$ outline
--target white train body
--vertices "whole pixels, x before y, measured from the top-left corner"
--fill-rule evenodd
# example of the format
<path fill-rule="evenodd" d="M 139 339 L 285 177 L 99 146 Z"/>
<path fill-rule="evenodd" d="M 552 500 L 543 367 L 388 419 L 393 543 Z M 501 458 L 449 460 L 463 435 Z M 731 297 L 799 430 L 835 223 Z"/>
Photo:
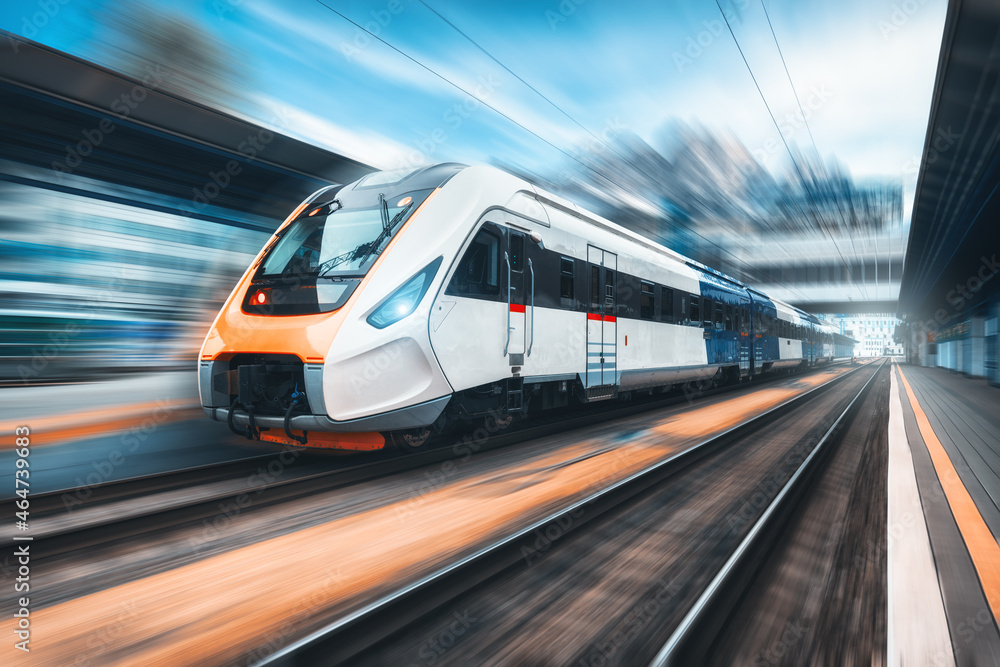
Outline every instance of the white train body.
<path fill-rule="evenodd" d="M 775 369 L 822 363 L 835 359 L 834 334 L 811 317 L 496 168 L 440 165 L 403 174 L 381 172 L 339 189 L 327 188 L 313 195 L 285 222 L 239 283 L 205 339 L 200 366 L 201 399 L 207 414 L 253 436 L 284 443 L 352 449 L 373 449 L 395 434 L 407 434 L 407 443 L 420 444 L 431 426 L 493 414 L 515 414 L 716 378 L 745 379 Z M 363 240 L 343 252 L 336 235 Z M 359 230 L 385 231 L 372 246 Z"/>

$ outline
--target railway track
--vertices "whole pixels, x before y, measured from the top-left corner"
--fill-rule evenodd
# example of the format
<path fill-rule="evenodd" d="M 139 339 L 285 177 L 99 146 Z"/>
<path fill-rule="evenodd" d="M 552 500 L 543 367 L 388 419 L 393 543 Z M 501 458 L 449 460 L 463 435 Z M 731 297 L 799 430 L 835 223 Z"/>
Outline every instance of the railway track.
<path fill-rule="evenodd" d="M 306 450 L 290 450 L 246 458 L 35 495 L 31 499 L 31 525 L 35 543 L 46 542 L 39 550 L 48 557 L 91 546 L 128 540 L 145 534 L 187 525 L 218 515 L 221 507 L 243 504 L 241 499 L 249 492 L 254 499 L 253 510 L 444 461 L 456 457 L 454 444 L 462 442 L 462 434 L 447 434 L 439 439 L 437 448 L 398 456 L 376 453 L 334 457 Z M 479 453 L 574 429 L 697 400 L 704 400 L 749 387 L 755 390 L 795 377 L 790 374 L 741 385 L 732 385 L 693 390 L 684 388 L 662 397 L 653 397 L 617 405 L 598 404 L 586 410 L 571 410 L 499 430 L 476 447 Z M 0 501 L 0 512 L 14 515 L 16 498 Z M 4 537 L 10 550 L 12 532 Z"/>
<path fill-rule="evenodd" d="M 552 652 L 557 641 L 526 637 L 527 628 L 544 624 L 550 614 L 544 582 L 561 578 L 569 588 L 602 578 L 597 570 L 567 578 L 566 573 L 582 560 L 577 549 L 594 531 L 622 531 L 635 520 L 629 513 L 639 507 L 655 518 L 648 505 L 676 501 L 675 485 L 701 475 L 703 487 L 692 498 L 713 492 L 704 475 L 714 466 L 733 465 L 737 443 L 765 442 L 770 432 L 800 432 L 793 440 L 802 454 L 767 504 L 745 525 L 738 541 L 710 575 L 702 566 L 699 577 L 689 577 L 685 590 L 671 592 L 673 618 L 649 626 L 673 628 L 673 634 L 654 647 L 647 643 L 638 652 L 620 651 L 614 660 L 600 664 L 694 664 L 687 659 L 701 650 L 695 641 L 722 613 L 769 538 L 779 529 L 827 450 L 832 448 L 862 401 L 882 366 L 856 368 L 733 428 L 659 462 L 495 542 L 362 606 L 261 661 L 263 665 L 334 664 L 394 664 L 412 658 L 413 653 L 428 649 L 425 639 L 472 608 L 480 624 L 465 634 L 478 650 L 433 654 L 435 664 L 459 664 L 484 660 L 512 664 L 528 659 L 567 664 L 586 664 L 587 652 L 573 654 L 588 638 L 578 636 L 563 653 L 549 653 L 540 658 L 522 653 L 500 654 L 512 646 L 543 646 Z M 483 600 L 491 600 L 505 611 L 488 624 L 481 620 L 490 614 Z M 500 640 L 490 637 L 500 627 L 508 631 Z M 517 598 L 535 610 L 518 611 Z M 547 563 L 553 564 L 548 577 L 542 575 Z M 711 550 L 711 543 L 702 539 L 701 548 Z M 703 581 L 699 589 L 691 589 L 692 581 Z M 566 642 L 565 626 L 559 638 Z M 800 435 L 808 424 L 809 435 Z M 756 451 L 748 446 L 740 451 Z"/>

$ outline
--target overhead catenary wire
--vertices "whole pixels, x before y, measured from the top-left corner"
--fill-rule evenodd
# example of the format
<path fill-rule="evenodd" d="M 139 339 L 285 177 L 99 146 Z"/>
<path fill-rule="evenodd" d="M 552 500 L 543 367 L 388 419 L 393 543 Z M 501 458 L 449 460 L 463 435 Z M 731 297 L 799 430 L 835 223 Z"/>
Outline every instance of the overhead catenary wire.
<path fill-rule="evenodd" d="M 422 5 L 444 22 L 491 60 L 541 98 L 553 108 L 567 118 L 575 125 L 633 169 L 655 183 L 658 179 L 642 167 L 620 153 L 615 147 L 593 132 L 582 123 L 511 69 L 464 31 L 446 17 L 423 0 L 419 0 Z M 706 238 L 689 226 L 679 222 L 678 224 L 704 241 L 724 252 L 748 269 L 754 268 L 725 248 Z M 583 165 L 614 185 L 613 181 L 588 165 Z"/>
<path fill-rule="evenodd" d="M 764 2 L 765 1 L 761 0 L 761 5 L 785 72 L 805 126 L 809 135 L 812 144 L 818 155 L 819 151 L 799 97 L 798 96 L 785 60 Z"/>
<path fill-rule="evenodd" d="M 616 156 L 623 162 L 655 183 L 659 179 L 618 151 L 613 145 L 593 132 L 552 100 L 511 69 L 468 34 L 446 17 L 423 0 L 419 0 L 421 4 L 459 34 L 490 59 L 590 136 L 598 143 Z M 744 267 L 752 271 L 753 267 L 724 247 L 706 238 L 688 225 L 678 222 L 680 226 L 727 254 Z M 614 183 L 602 174 L 598 174 L 609 183 Z"/>
<path fill-rule="evenodd" d="M 495 63 L 545 101 L 581 129 L 597 141 L 604 145 L 604 141 L 549 98 L 494 56 L 469 35 L 447 18 L 423 0 L 418 0 L 422 5 L 453 29 Z"/>
<path fill-rule="evenodd" d="M 619 188 L 623 187 L 593 167 L 524 125 L 494 106 L 464 88 L 366 28 L 341 12 L 331 7 L 322 0 L 315 0 L 319 4 L 372 37 L 410 61 L 464 94 L 475 99 L 486 107 L 580 165 L 613 186 Z M 727 249 L 708 239 L 695 229 L 685 226 L 686 229 L 710 245 L 714 246 L 731 257 L 740 264 L 749 267 L 744 261 Z M 645 172 L 626 160 L 627 163 L 641 173 Z M 523 79 L 517 78 L 527 85 Z M 503 67 L 509 72 L 509 68 Z"/>
<path fill-rule="evenodd" d="M 820 153 L 803 107 L 792 79 L 789 70 L 767 10 L 764 0 L 760 0 L 761 6 L 783 67 L 802 119 L 817 157 Z M 853 238 L 849 235 L 855 260 L 858 260 L 858 254 Z M 862 281 L 861 288 L 867 300 L 869 297 L 866 287 Z M 837 207 L 843 220 L 843 212 L 838 202 Z M 831 187 L 831 195 L 836 203 L 836 196 Z M 876 299 L 877 297 L 878 284 L 876 280 Z M 831 239 L 836 247 L 836 240 Z M 877 265 L 877 252 L 876 254 L 876 267 Z"/>
<path fill-rule="evenodd" d="M 807 185 L 805 177 L 788 144 L 758 82 L 726 15 L 721 6 L 719 0 L 715 0 L 716 4 L 752 80 L 785 148 L 806 192 L 813 203 L 815 210 L 818 214 L 820 207 L 811 190 Z M 840 251 L 839 246 L 834 242 L 835 247 L 849 273 L 854 284 L 858 284 L 850 265 Z M 867 293 L 862 283 L 861 288 L 868 300 Z"/>

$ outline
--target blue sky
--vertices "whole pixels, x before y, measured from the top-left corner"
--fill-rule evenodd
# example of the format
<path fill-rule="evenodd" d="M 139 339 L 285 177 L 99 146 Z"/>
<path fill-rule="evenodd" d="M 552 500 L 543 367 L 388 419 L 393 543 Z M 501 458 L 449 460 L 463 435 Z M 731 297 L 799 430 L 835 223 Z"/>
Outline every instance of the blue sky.
<path fill-rule="evenodd" d="M 217 40 L 246 78 L 238 98 L 227 102 L 233 111 L 383 168 L 419 161 L 507 162 L 535 171 L 567 158 L 548 144 L 361 31 L 314 0 L 179 0 L 150 4 L 189 18 Z M 605 0 L 568 0 L 465 3 L 427 0 L 429 4 L 592 133 L 628 130 L 657 146 L 665 124 L 676 118 L 734 134 L 776 174 L 790 168 L 787 154 L 714 0 L 663 2 L 609 2 Z M 835 157 L 857 177 L 876 176 L 903 179 L 908 211 L 924 138 L 946 6 L 945 0 L 767 0 L 767 7 L 799 98 L 809 109 L 809 124 L 822 157 Z M 563 150 L 577 152 L 592 138 L 572 121 L 508 73 L 417 0 L 383 0 L 327 3 L 355 21 L 377 30 L 382 38 Z M 6 2 L 0 8 L 0 27 L 74 54 L 100 61 L 116 37 L 101 17 L 130 11 L 135 3 L 122 0 L 39 0 Z M 722 7 L 772 109 L 790 142 L 811 149 L 808 132 L 794 117 L 797 106 L 759 0 L 722 0 Z"/>

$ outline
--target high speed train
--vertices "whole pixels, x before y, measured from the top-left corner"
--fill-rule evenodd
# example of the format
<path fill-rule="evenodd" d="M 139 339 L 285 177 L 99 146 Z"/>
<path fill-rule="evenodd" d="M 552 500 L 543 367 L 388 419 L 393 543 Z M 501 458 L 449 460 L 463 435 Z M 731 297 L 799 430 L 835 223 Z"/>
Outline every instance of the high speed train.
<path fill-rule="evenodd" d="M 853 342 L 814 317 L 498 169 L 450 163 L 415 169 L 375 172 L 351 184 L 320 189 L 299 205 L 277 230 L 242 277 L 209 330 L 200 354 L 199 389 L 205 413 L 249 437 L 288 445 L 353 450 L 377 450 L 390 444 L 405 450 L 422 448 L 432 433 L 452 424 L 490 418 L 501 420 L 553 408 L 665 390 L 682 383 L 738 382 L 783 369 L 823 364 L 852 354 Z"/>

